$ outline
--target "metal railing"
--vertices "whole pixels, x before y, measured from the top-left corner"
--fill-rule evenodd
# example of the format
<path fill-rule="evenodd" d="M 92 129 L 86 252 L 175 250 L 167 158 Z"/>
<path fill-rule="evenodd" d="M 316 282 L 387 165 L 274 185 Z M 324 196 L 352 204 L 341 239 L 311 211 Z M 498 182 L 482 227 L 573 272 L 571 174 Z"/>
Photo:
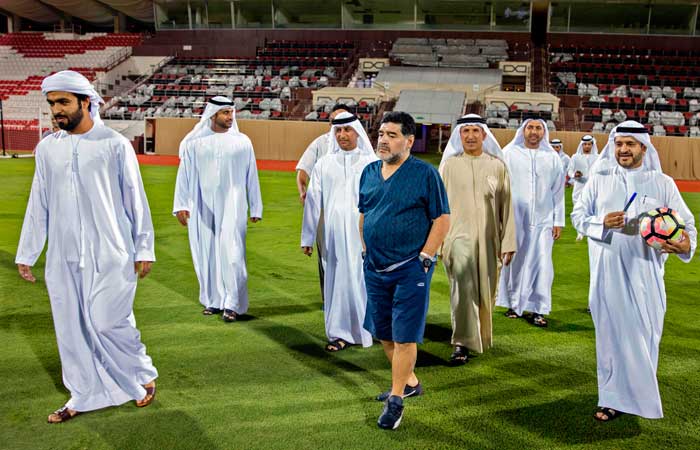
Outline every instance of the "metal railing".
<path fill-rule="evenodd" d="M 175 57 L 169 56 L 163 58 L 156 64 L 151 66 L 148 71 L 136 80 L 131 88 L 125 92 L 123 92 L 118 95 L 113 97 L 101 108 L 100 112 L 103 113 L 112 107 L 116 105 L 119 101 L 119 96 L 127 96 L 136 91 L 138 87 L 145 83 L 147 81 L 159 70 L 163 67 Z"/>

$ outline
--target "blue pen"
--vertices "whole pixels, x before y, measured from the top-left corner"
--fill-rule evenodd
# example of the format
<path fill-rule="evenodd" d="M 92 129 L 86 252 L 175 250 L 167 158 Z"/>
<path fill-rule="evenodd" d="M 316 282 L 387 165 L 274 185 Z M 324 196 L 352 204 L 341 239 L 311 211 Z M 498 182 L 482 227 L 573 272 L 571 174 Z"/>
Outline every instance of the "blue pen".
<path fill-rule="evenodd" d="M 637 194 L 635 191 L 631 196 L 629 200 L 627 202 L 623 210 L 623 212 L 626 212 L 635 198 L 636 198 Z"/>

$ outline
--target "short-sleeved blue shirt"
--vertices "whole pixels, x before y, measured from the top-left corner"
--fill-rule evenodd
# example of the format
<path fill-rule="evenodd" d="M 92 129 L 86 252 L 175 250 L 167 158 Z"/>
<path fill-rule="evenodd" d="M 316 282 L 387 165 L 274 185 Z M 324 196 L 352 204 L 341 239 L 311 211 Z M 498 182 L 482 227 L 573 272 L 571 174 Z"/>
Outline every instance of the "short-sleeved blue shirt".
<path fill-rule="evenodd" d="M 437 170 L 432 166 L 414 157 L 410 156 L 391 177 L 384 181 L 381 173 L 382 161 L 376 161 L 366 166 L 360 178 L 359 203 L 359 210 L 364 216 L 363 236 L 366 247 L 366 257 L 371 266 L 381 271 L 392 265 L 418 256 L 426 241 L 432 225 L 432 221 L 444 214 L 449 214 L 448 198 L 442 181 Z"/>

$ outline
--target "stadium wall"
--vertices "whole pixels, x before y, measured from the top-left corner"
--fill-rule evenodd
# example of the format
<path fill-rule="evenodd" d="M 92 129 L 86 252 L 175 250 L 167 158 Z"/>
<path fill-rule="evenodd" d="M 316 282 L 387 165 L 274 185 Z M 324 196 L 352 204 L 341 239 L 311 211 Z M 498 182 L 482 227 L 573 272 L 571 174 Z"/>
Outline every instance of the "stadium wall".
<path fill-rule="evenodd" d="M 257 159 L 272 160 L 297 160 L 312 141 L 321 134 L 328 132 L 330 125 L 326 122 L 280 121 L 250 120 L 237 120 L 240 131 L 249 137 L 253 143 Z M 154 120 L 155 140 L 155 150 L 158 155 L 177 155 L 180 142 L 193 127 L 199 119 L 177 118 L 158 118 Z"/>
<path fill-rule="evenodd" d="M 328 130 L 328 123 L 322 122 L 246 120 L 238 120 L 239 129 L 250 138 L 253 143 L 257 159 L 289 161 L 297 161 L 311 141 Z M 664 172 L 677 180 L 700 180 L 700 139 L 683 137 L 666 137 L 652 136 L 651 139 L 658 151 Z M 155 152 L 161 155 L 177 155 L 180 142 L 196 123 L 198 119 L 172 118 L 156 118 L 155 123 Z M 561 131 L 551 133 L 550 138 L 560 138 L 568 155 L 574 153 L 582 136 L 590 133 Z M 491 129 L 502 147 L 513 139 L 516 130 L 498 129 Z M 594 134 L 600 151 L 607 144 L 608 134 Z"/>
<path fill-rule="evenodd" d="M 700 138 L 651 136 L 651 140 L 657 150 L 664 173 L 678 180 L 700 180 Z M 608 134 L 560 131 L 550 133 L 550 139 L 558 138 L 563 142 L 565 152 L 570 155 L 575 152 L 582 136 L 590 133 L 596 140 L 600 152 L 606 144 L 608 139 Z M 501 146 L 504 146 L 513 139 L 516 130 L 496 129 L 491 130 Z"/>
<path fill-rule="evenodd" d="M 159 31 L 154 37 L 144 41 L 142 45 L 134 48 L 133 54 L 137 56 L 171 56 L 175 55 L 196 57 L 227 56 L 254 57 L 257 47 L 263 47 L 266 40 L 325 41 L 346 41 L 364 42 L 368 44 L 393 41 L 400 37 L 417 37 L 459 39 L 505 39 L 512 45 L 517 42 L 525 44 L 530 42 L 530 33 L 428 31 L 372 30 L 320 30 L 316 29 L 304 30 L 245 29 L 241 30 L 176 30 Z M 191 46 L 191 50 L 183 50 L 184 45 Z"/>
<path fill-rule="evenodd" d="M 517 43 L 525 45 L 530 43 L 530 34 L 519 32 L 477 32 L 410 30 L 321 30 L 317 29 L 301 30 L 244 29 L 236 30 L 163 30 L 134 49 L 134 56 L 166 56 L 175 55 L 199 57 L 218 56 L 254 56 L 257 47 L 262 47 L 267 40 L 325 41 L 340 40 L 363 42 L 368 44 L 393 41 L 400 37 L 450 38 L 457 39 L 506 39 L 512 47 Z M 697 49 L 700 41 L 700 36 L 663 36 L 585 33 L 549 33 L 547 42 L 552 45 L 567 45 L 620 48 L 635 47 L 639 49 L 649 48 L 688 51 Z M 183 45 L 190 45 L 192 50 L 183 50 Z"/>

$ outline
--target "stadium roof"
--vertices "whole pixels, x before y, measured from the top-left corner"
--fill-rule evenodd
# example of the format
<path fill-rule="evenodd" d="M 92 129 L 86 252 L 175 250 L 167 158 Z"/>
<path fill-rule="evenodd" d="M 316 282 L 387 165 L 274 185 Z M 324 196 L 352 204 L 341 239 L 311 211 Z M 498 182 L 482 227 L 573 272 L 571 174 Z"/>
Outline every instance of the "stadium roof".
<path fill-rule="evenodd" d="M 50 23 L 57 22 L 66 14 L 83 20 L 90 23 L 101 24 L 111 23 L 116 13 L 122 13 L 137 20 L 150 23 L 154 22 L 153 13 L 153 1 L 131 0 L 1 0 L 0 8 L 8 12 L 33 21 L 43 23 Z"/>

